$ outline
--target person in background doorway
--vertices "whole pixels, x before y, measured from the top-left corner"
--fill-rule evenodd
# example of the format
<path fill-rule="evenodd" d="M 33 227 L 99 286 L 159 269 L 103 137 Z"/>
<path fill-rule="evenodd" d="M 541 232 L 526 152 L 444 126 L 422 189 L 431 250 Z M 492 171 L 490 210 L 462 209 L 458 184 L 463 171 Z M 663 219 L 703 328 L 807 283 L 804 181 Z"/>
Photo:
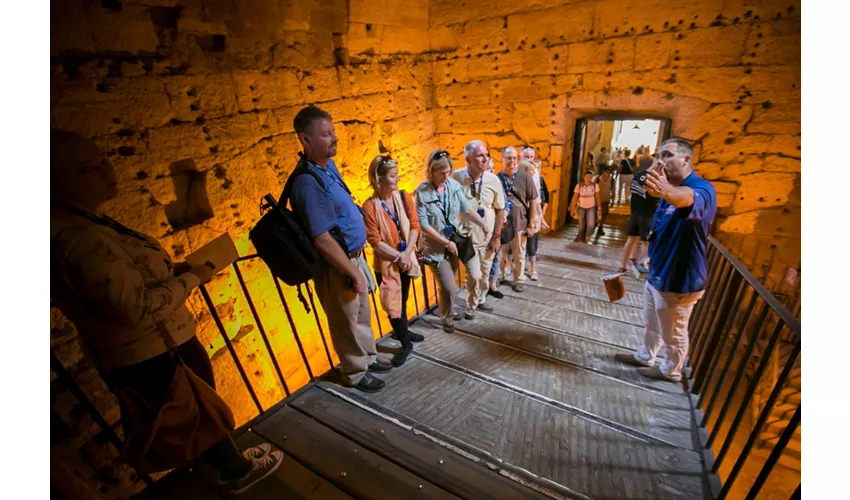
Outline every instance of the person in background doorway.
<path fill-rule="evenodd" d="M 607 147 L 602 147 L 600 151 L 599 159 L 597 161 L 597 175 L 601 175 L 605 171 L 607 170 L 611 159 Z"/>
<path fill-rule="evenodd" d="M 423 235 L 424 259 L 432 269 L 437 279 L 437 295 L 443 330 L 447 333 L 455 333 L 454 321 L 463 318 L 460 314 L 454 314 L 453 298 L 456 290 L 455 275 L 459 266 L 458 249 L 456 244 L 451 238 L 461 227 L 458 217 L 459 212 L 465 214 L 477 225 L 486 231 L 486 223 L 469 205 L 460 184 L 451 177 L 453 164 L 447 151 L 437 148 L 429 154 L 427 173 L 429 178 L 416 189 L 416 201 L 417 213 Z"/>
<path fill-rule="evenodd" d="M 602 237 L 605 233 L 603 226 L 609 212 L 611 196 L 613 187 L 613 179 L 611 173 L 611 168 L 605 168 L 602 172 L 602 174 L 596 177 L 594 181 L 599 187 L 600 207 L 601 211 L 599 215 L 599 220 L 597 221 L 598 235 Z"/>
<path fill-rule="evenodd" d="M 631 194 L 631 190 L 630 190 L 636 164 L 634 159 L 631 158 L 632 152 L 626 148 L 623 153 L 623 157 L 619 163 L 619 171 L 618 194 L 617 198 L 620 204 L 626 204 L 630 202 Z"/>
<path fill-rule="evenodd" d="M 595 226 L 596 214 L 601 213 L 600 186 L 593 182 L 593 170 L 586 170 L 580 183 L 576 186 L 570 208 L 570 213 L 579 221 L 579 230 L 575 240 L 577 242 L 587 242 L 592 234 Z"/>
<path fill-rule="evenodd" d="M 649 170 L 638 170 L 633 179 L 631 188 L 630 213 L 627 228 L 627 239 L 624 249 L 622 260 L 622 265 L 618 272 L 626 272 L 628 264 L 634 266 L 638 273 L 643 274 L 648 272 L 646 265 L 648 258 L 648 240 L 652 224 L 653 215 L 658 203 L 658 199 L 652 196 L 644 187 L 649 174 Z M 640 258 L 636 260 L 635 256 L 640 245 Z"/>
<path fill-rule="evenodd" d="M 467 308 L 464 314 L 465 319 L 474 319 L 477 310 L 490 311 L 494 309 L 486 301 L 490 273 L 495 256 L 501 246 L 501 232 L 505 216 L 505 202 L 504 193 L 497 176 L 487 171 L 490 158 L 486 145 L 481 140 L 472 140 L 465 146 L 464 151 L 467 166 L 454 172 L 451 177 L 460 184 L 469 205 L 486 223 L 485 230 L 464 219 L 463 231 L 471 236 L 476 255 L 467 264 L 466 284 L 467 288 Z"/>
<path fill-rule="evenodd" d="M 166 404 L 191 408 L 198 403 L 179 399 L 168 401 L 170 388 L 178 366 L 169 344 L 190 370 L 212 388 L 216 387 L 213 368 L 205 347 L 196 336 L 196 323 L 185 302 L 196 288 L 211 281 L 214 269 L 205 265 L 193 266 L 183 262 L 175 263 L 158 241 L 124 226 L 101 212 L 104 205 L 118 195 L 118 185 L 113 168 L 101 150 L 89 140 L 70 131 L 50 130 L 50 297 L 59 310 L 74 324 L 83 342 L 84 349 L 111 392 L 117 395 L 127 388 L 149 403 L 152 417 Z M 219 484 L 235 495 L 245 492 L 255 484 L 274 473 L 282 463 L 283 455 L 266 443 L 241 451 L 229 435 L 200 454 L 202 459 L 219 473 Z M 136 418 L 127 416 L 128 409 L 121 405 L 124 435 L 134 432 Z"/>
<path fill-rule="evenodd" d="M 411 279 L 422 275 L 419 264 L 414 253 L 414 245 L 419 239 L 420 227 L 413 197 L 398 189 L 398 163 L 388 156 L 376 156 L 370 164 L 368 175 L 374 194 L 362 204 L 368 244 L 373 248 L 373 266 L 382 306 L 393 328 L 393 338 L 399 340 L 402 346 L 401 350 L 393 356 L 391 362 L 393 366 L 400 367 L 405 363 L 413 349 L 412 342 L 424 341 L 423 335 L 408 331 L 407 304 Z"/>
<path fill-rule="evenodd" d="M 636 158 L 637 164 L 637 168 L 640 170 L 647 170 L 651 167 L 653 162 L 653 158 L 650 154 L 649 146 L 642 146 L 642 150 L 640 150 Z"/>
<path fill-rule="evenodd" d="M 704 293 L 706 281 L 706 256 L 710 226 L 717 210 L 716 192 L 712 184 L 698 176 L 693 169 L 693 148 L 684 139 L 674 138 L 663 142 L 657 153 L 654 164 L 645 182 L 646 190 L 650 195 L 661 199 L 653 222 L 650 253 L 651 265 L 649 277 L 644 286 L 644 312 L 646 328 L 642 345 L 632 354 L 615 354 L 618 361 L 639 367 L 640 374 L 649 378 L 677 382 L 682 379 L 682 368 L 689 349 L 688 325 L 693 308 Z M 656 366 L 656 356 L 663 347 L 666 352 L 665 358 Z"/>

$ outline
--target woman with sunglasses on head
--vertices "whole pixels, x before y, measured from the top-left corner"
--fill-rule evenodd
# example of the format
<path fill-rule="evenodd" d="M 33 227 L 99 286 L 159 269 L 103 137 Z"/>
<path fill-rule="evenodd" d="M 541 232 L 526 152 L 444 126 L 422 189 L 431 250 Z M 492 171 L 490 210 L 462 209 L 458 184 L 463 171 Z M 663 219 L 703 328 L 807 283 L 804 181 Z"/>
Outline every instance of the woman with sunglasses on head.
<path fill-rule="evenodd" d="M 421 276 L 421 269 L 414 253 L 414 247 L 419 238 L 420 226 L 413 198 L 398 189 L 398 163 L 388 156 L 376 156 L 370 164 L 368 175 L 374 194 L 362 204 L 367 234 L 367 241 L 373 249 L 373 266 L 382 306 L 387 313 L 393 329 L 393 337 L 401 342 L 402 348 L 392 359 L 392 364 L 396 367 L 402 366 L 413 350 L 412 343 L 424 341 L 424 336 L 408 331 L 407 303 L 411 278 Z"/>
<path fill-rule="evenodd" d="M 458 213 L 465 213 L 472 222 L 487 231 L 486 223 L 468 203 L 460 184 L 450 177 L 453 170 L 453 164 L 448 153 L 440 148 L 431 152 L 428 157 L 427 180 L 416 189 L 416 207 L 423 238 L 424 261 L 431 266 L 437 276 L 438 300 L 444 332 L 454 333 L 453 320 L 459 320 L 463 316 L 454 314 L 452 299 L 456 290 L 455 275 L 459 265 L 458 248 L 454 241 L 461 226 L 458 219 Z"/>

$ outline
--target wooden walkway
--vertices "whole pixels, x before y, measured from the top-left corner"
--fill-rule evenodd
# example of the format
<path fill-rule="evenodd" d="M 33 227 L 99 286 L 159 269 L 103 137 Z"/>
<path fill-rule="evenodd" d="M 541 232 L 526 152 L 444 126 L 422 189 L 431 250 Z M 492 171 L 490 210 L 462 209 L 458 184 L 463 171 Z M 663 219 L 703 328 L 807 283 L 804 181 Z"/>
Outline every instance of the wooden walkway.
<path fill-rule="evenodd" d="M 603 241 L 590 244 L 573 243 L 575 227 L 540 240 L 539 282 L 529 282 L 520 295 L 503 286 L 504 300 L 487 299 L 494 309 L 491 313 L 479 312 L 475 319 L 456 322 L 457 334 L 443 333 L 437 316 L 426 314 L 412 322 L 411 329 L 426 336 L 406 365 L 380 377 L 388 383 L 385 391 L 370 395 L 324 380 L 310 384 L 242 430 L 237 440 L 244 447 L 265 439 L 286 453 L 286 461 L 273 480 L 264 482 L 240 497 L 245 499 L 426 498 L 500 499 L 565 498 L 624 499 L 708 498 L 701 456 L 695 449 L 690 400 L 681 386 L 642 378 L 633 368 L 614 362 L 613 354 L 635 350 L 642 337 L 642 283 L 627 277 L 627 298 L 615 304 L 608 303 L 599 277 L 617 270 L 626 220 L 616 213 Z M 173 474 L 148 491 L 144 498 L 225 498 L 203 478 L 207 472 L 200 469 Z M 384 353 L 400 345 L 387 337 L 378 343 Z M 459 293 L 456 304 L 462 308 L 464 292 Z"/>

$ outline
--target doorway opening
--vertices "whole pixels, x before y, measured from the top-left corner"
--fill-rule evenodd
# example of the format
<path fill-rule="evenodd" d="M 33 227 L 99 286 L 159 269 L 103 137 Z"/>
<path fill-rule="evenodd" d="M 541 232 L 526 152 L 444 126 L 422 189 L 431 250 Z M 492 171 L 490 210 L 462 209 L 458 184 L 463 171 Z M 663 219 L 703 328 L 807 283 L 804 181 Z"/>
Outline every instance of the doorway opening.
<path fill-rule="evenodd" d="M 670 137 L 671 129 L 671 121 L 667 118 L 625 115 L 618 116 L 591 117 L 579 119 L 576 124 L 573 157 L 572 171 L 569 190 L 568 203 L 572 200 L 575 188 L 584 172 L 589 169 L 596 175 L 601 172 L 601 165 L 612 167 L 617 149 L 629 150 L 633 157 L 639 148 L 650 149 L 650 154 L 654 154 L 657 148 L 662 142 Z"/>

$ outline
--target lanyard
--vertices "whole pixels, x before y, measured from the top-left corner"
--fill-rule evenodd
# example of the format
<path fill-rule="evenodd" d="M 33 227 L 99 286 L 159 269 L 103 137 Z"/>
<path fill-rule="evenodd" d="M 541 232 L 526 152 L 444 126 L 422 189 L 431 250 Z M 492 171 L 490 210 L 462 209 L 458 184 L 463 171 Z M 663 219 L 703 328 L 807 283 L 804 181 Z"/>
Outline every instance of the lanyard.
<path fill-rule="evenodd" d="M 394 223 L 398 231 L 399 237 L 403 239 L 400 224 L 400 220 L 399 215 L 397 210 L 395 215 L 392 214 L 383 200 L 379 200 L 384 210 Z"/>
<path fill-rule="evenodd" d="M 500 176 L 506 195 L 510 192 L 515 182 L 516 174 L 511 177 L 510 182 L 508 182 L 507 177 L 504 172 L 500 172 Z"/>
<path fill-rule="evenodd" d="M 473 196 L 475 196 L 478 201 L 480 206 L 482 196 L 482 192 L 484 176 L 482 172 L 481 178 L 478 182 L 478 186 L 476 188 L 476 183 L 474 180 L 472 183 L 473 192 Z"/>

